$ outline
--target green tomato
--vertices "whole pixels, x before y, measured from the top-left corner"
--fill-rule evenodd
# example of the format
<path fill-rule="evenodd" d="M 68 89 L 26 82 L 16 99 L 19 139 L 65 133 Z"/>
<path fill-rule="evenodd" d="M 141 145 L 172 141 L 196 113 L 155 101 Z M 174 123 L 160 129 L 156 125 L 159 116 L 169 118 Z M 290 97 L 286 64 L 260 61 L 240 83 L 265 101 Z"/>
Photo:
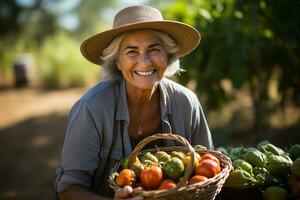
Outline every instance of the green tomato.
<path fill-rule="evenodd" d="M 248 172 L 248 173 L 253 174 L 253 168 L 251 164 L 246 161 L 242 159 L 238 159 L 233 161 L 233 165 L 235 169 L 241 169 Z"/>

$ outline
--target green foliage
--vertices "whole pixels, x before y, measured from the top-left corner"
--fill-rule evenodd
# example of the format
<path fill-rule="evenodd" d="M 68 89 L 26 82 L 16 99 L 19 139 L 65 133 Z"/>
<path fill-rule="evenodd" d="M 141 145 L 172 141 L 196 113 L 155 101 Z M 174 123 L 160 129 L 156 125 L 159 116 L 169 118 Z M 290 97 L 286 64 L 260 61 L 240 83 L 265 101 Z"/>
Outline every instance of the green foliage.
<path fill-rule="evenodd" d="M 100 68 L 93 66 L 84 59 L 79 50 L 81 40 L 103 28 L 105 24 L 100 20 L 103 18 L 102 11 L 114 5 L 116 1 L 82 1 L 82 0 L 71 2 L 65 0 L 59 1 L 49 1 L 45 2 L 41 0 L 27 2 L 5 0 L 0 2 L 0 10 L 3 11 L 0 15 L 0 60 L 0 86 L 5 86 L 12 85 L 13 79 L 13 73 L 12 64 L 18 53 L 32 53 L 35 60 L 38 80 L 46 87 L 54 87 L 58 88 L 83 85 L 90 84 L 99 78 L 99 72 Z M 74 16 L 78 22 L 78 26 L 71 30 L 66 28 L 61 22 L 63 17 Z"/>
<path fill-rule="evenodd" d="M 0 41 L 0 86 L 4 86 L 6 83 L 7 82 L 12 79 L 12 69 L 11 71 L 12 65 L 11 60 L 13 60 L 13 49 L 11 48 L 6 48 L 4 41 Z"/>
<path fill-rule="evenodd" d="M 211 108 L 216 109 L 221 108 L 234 98 L 233 93 L 227 91 L 223 84 L 223 80 L 229 80 L 232 86 L 231 90 L 237 90 L 242 88 L 246 88 L 251 96 L 254 113 L 255 124 L 255 128 L 260 129 L 266 122 L 267 117 L 272 111 L 275 106 L 285 106 L 287 102 L 293 102 L 295 106 L 300 104 L 300 86 L 299 82 L 300 66 L 300 50 L 299 46 L 300 36 L 300 18 L 296 16 L 299 13 L 300 1 L 269 1 L 259 0 L 255 1 L 235 0 L 215 0 L 211 1 L 199 0 L 192 0 L 188 1 L 178 0 L 171 5 L 165 7 L 163 11 L 166 18 L 182 21 L 192 25 L 198 29 L 201 33 L 202 39 L 197 49 L 188 56 L 184 57 L 181 62 L 183 66 L 187 68 L 187 72 L 179 77 L 179 81 L 184 84 L 188 83 L 191 80 L 196 80 L 196 91 L 206 97 L 206 104 Z M 278 85 L 277 91 L 280 97 L 279 103 L 272 102 L 269 95 L 268 89 L 273 77 L 277 77 Z"/>
<path fill-rule="evenodd" d="M 0 85 L 1 87 L 11 85 L 14 80 L 13 63 L 19 55 L 23 53 L 28 51 L 28 41 L 24 40 L 20 38 L 17 39 L 13 38 L 8 38 L 7 36 L 6 40 L 0 40 Z M 31 45 L 33 50 L 34 45 L 32 44 Z"/>
<path fill-rule="evenodd" d="M 104 29 L 102 28 L 106 26 L 103 23 L 103 14 L 105 10 L 106 9 L 112 7 L 116 4 L 116 0 L 112 0 L 108 1 L 104 0 L 100 0 L 93 1 L 91 0 L 87 1 L 81 0 L 78 5 L 74 10 L 74 12 L 78 15 L 79 19 L 79 26 L 75 32 L 79 35 L 90 35 Z"/>
<path fill-rule="evenodd" d="M 39 82 L 44 88 L 59 88 L 79 86 L 89 85 L 97 81 L 100 77 L 100 67 L 94 66 L 86 61 L 81 54 L 79 48 L 80 44 L 76 41 L 64 33 L 61 32 L 51 37 L 49 37 L 38 47 L 34 45 L 34 42 L 24 40 L 22 37 L 15 41 L 0 42 L 0 86 L 4 86 L 13 85 L 14 78 L 13 65 L 14 60 L 21 54 L 30 52 L 35 61 L 34 66 L 36 76 L 34 82 Z"/>
<path fill-rule="evenodd" d="M 95 81 L 99 76 L 99 69 L 94 66 L 87 68 L 88 64 L 83 58 L 79 50 L 79 43 L 74 41 L 69 38 L 66 34 L 61 33 L 47 39 L 43 44 L 41 48 L 41 53 L 37 59 L 39 64 L 43 84 L 47 87 L 61 87 L 82 86 Z"/>

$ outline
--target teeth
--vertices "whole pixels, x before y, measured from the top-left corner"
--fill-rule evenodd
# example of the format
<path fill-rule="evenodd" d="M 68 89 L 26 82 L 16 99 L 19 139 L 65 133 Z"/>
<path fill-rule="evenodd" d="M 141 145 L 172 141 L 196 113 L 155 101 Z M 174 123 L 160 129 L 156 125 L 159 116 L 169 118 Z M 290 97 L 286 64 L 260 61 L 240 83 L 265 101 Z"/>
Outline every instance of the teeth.
<path fill-rule="evenodd" d="M 139 71 L 141 72 L 135 71 L 135 73 L 141 76 L 148 76 L 154 74 L 155 70 L 152 71 L 144 72 Z"/>

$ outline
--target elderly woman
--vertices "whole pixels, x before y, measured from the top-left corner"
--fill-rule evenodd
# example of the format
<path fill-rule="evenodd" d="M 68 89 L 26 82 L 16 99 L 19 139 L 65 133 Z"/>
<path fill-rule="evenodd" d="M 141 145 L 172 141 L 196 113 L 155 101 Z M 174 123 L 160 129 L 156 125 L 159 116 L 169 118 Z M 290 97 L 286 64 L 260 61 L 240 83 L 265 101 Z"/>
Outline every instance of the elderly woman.
<path fill-rule="evenodd" d="M 62 154 L 62 162 L 57 174 L 56 188 L 60 199 L 67 200 L 103 199 L 114 196 L 114 199 L 128 198 L 132 192 L 132 188 L 128 186 L 114 194 L 107 181 L 110 169 L 114 167 L 116 162 L 129 155 L 138 142 L 145 137 L 157 133 L 164 133 L 177 134 L 183 136 L 192 144 L 201 144 L 209 148 L 213 148 L 211 136 L 200 104 L 195 94 L 188 89 L 166 78 L 171 76 L 181 71 L 178 59 L 192 51 L 198 44 L 200 40 L 200 33 L 189 25 L 180 22 L 163 20 L 160 12 L 155 8 L 148 6 L 132 6 L 122 10 L 115 16 L 113 28 L 93 36 L 82 42 L 81 50 L 86 59 L 96 64 L 101 64 L 103 68 L 104 80 L 89 90 L 73 107 L 70 113 L 67 132 Z M 177 145 L 172 141 L 164 141 L 153 143 L 158 146 Z M 131 199 L 142 199 L 142 197 L 135 197 Z"/>

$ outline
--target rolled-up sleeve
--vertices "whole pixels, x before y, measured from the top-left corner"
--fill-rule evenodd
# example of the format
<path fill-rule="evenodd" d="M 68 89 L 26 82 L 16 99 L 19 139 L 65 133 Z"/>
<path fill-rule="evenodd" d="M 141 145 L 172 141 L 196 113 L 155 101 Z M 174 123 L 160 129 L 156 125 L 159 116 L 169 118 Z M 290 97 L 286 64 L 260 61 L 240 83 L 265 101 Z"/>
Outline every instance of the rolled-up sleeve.
<path fill-rule="evenodd" d="M 97 168 L 99 160 L 100 142 L 100 134 L 93 117 L 88 103 L 87 101 L 81 99 L 74 105 L 69 115 L 68 126 L 65 140 L 62 152 L 62 156 L 61 165 L 57 170 L 56 189 L 57 192 L 61 192 L 66 190 L 72 185 L 80 185 L 87 188 L 91 185 L 92 177 L 94 172 Z"/>

